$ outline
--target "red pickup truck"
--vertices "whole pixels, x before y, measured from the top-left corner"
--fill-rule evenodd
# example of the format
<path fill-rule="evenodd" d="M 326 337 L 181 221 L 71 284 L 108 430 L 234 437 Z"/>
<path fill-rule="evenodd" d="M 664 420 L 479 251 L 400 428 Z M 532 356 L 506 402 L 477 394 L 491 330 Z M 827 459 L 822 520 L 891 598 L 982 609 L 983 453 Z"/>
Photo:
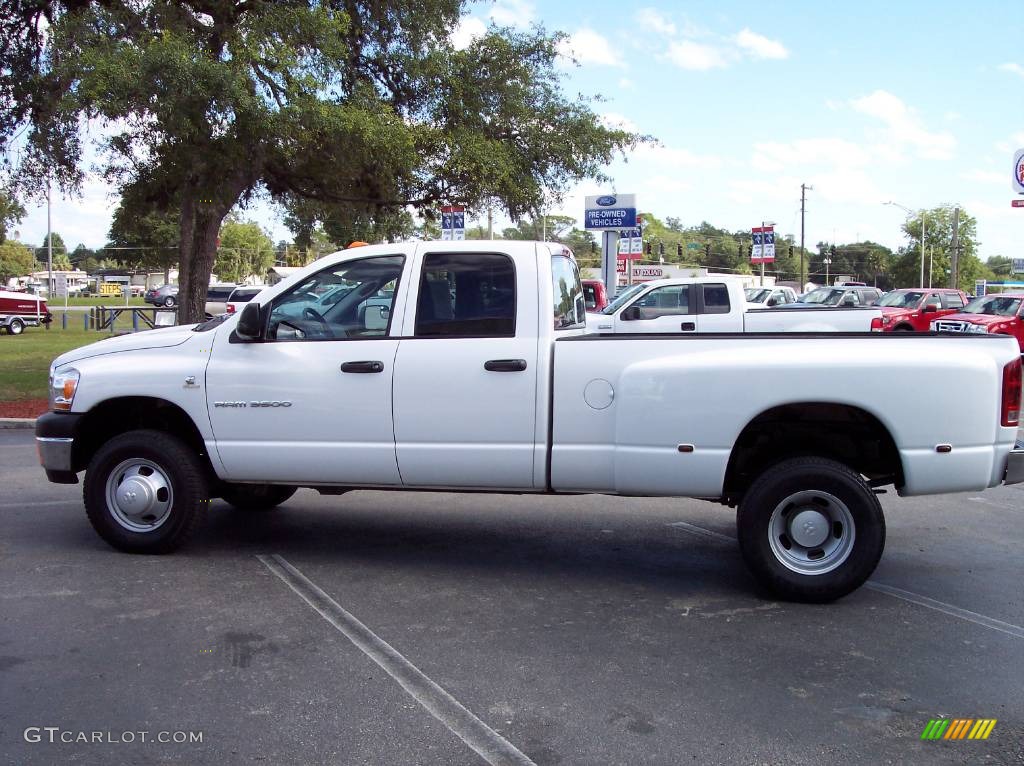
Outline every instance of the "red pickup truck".
<path fill-rule="evenodd" d="M 984 333 L 1010 335 L 1016 338 L 1023 355 L 1024 353 L 1024 298 L 1024 293 L 1002 293 L 982 296 L 973 299 L 961 312 L 948 315 L 932 323 L 931 329 L 941 332 L 970 333 Z"/>
<path fill-rule="evenodd" d="M 582 280 L 583 291 L 586 311 L 592 313 L 597 312 L 601 312 L 609 303 L 606 289 L 604 283 L 600 280 L 587 279 L 589 280 Z"/>
<path fill-rule="evenodd" d="M 931 323 L 937 319 L 963 310 L 967 302 L 966 295 L 961 291 L 953 289 L 927 288 L 907 288 L 890 291 L 875 306 L 883 312 L 880 332 L 904 331 L 929 332 Z"/>

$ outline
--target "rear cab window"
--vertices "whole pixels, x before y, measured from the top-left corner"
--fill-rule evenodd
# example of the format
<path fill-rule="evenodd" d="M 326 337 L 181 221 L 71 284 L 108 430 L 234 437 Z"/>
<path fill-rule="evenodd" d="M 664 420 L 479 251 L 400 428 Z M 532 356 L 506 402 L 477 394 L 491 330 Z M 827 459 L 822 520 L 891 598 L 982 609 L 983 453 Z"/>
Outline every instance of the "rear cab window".
<path fill-rule="evenodd" d="M 699 286 L 702 292 L 702 302 L 701 313 L 708 314 L 729 314 L 731 307 L 727 285 L 720 283 L 706 283 Z"/>
<path fill-rule="evenodd" d="M 516 328 L 516 273 L 513 261 L 509 256 L 498 253 L 459 253 L 430 253 L 425 256 L 419 282 L 414 333 L 416 337 L 514 337 Z"/>

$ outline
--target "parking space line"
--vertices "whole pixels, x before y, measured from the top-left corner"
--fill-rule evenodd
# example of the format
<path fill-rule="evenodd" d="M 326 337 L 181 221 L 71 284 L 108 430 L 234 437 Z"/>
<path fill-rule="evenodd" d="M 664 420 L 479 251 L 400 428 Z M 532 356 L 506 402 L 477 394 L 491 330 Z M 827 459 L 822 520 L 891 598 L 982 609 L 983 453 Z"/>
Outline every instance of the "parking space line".
<path fill-rule="evenodd" d="M 1024 639 L 1024 627 L 1019 626 L 964 609 L 918 594 L 872 580 L 868 580 L 863 586 L 879 593 L 944 613 L 944 614 L 1019 638 Z M 667 525 L 695 535 L 720 542 L 735 543 L 735 538 L 678 520 Z"/>
<path fill-rule="evenodd" d="M 864 586 L 875 591 L 953 616 L 995 630 L 1020 638 L 1024 639 L 1024 628 L 992 618 L 914 593 L 877 582 L 870 579 Z"/>
<path fill-rule="evenodd" d="M 14 503 L 6 503 L 0 504 L 0 510 L 15 509 L 26 507 L 41 507 L 59 505 L 81 504 L 81 498 L 66 500 L 40 501 Z"/>
<path fill-rule="evenodd" d="M 468 710 L 451 695 L 417 668 L 395 649 L 345 609 L 280 555 L 256 555 L 259 561 L 389 675 L 422 706 L 492 766 L 506 765 L 537 766 L 534 762 L 503 737 Z"/>

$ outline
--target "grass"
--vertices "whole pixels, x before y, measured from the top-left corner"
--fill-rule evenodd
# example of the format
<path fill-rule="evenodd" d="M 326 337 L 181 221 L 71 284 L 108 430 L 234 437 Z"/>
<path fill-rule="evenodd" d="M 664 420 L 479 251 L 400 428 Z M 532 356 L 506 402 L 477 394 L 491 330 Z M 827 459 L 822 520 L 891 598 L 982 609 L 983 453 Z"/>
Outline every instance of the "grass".
<path fill-rule="evenodd" d="M 22 335 L 14 336 L 0 334 L 0 401 L 47 398 L 48 370 L 53 359 L 66 351 L 109 337 L 111 333 L 83 329 L 81 314 L 69 314 L 69 325 L 67 330 L 61 330 L 60 318 L 56 318 L 49 331 L 42 328 L 26 328 Z M 115 326 L 116 331 L 131 329 L 131 318 L 122 315 Z"/>

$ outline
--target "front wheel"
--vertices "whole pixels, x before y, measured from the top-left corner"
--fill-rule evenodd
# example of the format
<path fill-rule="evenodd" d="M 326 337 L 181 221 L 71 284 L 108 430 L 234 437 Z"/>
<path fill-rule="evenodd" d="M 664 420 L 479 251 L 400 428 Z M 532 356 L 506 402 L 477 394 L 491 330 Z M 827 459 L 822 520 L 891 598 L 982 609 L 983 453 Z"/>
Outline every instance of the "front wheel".
<path fill-rule="evenodd" d="M 875 494 L 860 476 L 843 464 L 825 458 L 796 458 L 781 462 L 767 469 L 752 485 L 742 500 L 737 517 L 739 543 L 746 564 L 758 580 L 782 598 L 806 602 L 828 602 L 848 594 L 864 583 L 875 569 L 884 549 L 885 527 L 883 512 Z"/>
<path fill-rule="evenodd" d="M 178 438 L 156 430 L 137 430 L 122 434 L 108 441 L 93 457 L 87 469 L 83 490 L 83 497 L 88 517 L 95 530 L 108 543 L 119 550 L 135 553 L 168 553 L 183 545 L 199 527 L 209 503 L 205 471 L 196 452 Z"/>
<path fill-rule="evenodd" d="M 244 510 L 260 511 L 272 509 L 289 499 L 297 491 L 296 487 L 279 485 L 243 484 L 224 484 L 220 492 L 221 498 L 236 508 Z"/>
<path fill-rule="evenodd" d="M 174 307 L 176 302 L 175 298 L 171 296 L 166 296 L 163 301 L 163 305 L 168 308 Z"/>

